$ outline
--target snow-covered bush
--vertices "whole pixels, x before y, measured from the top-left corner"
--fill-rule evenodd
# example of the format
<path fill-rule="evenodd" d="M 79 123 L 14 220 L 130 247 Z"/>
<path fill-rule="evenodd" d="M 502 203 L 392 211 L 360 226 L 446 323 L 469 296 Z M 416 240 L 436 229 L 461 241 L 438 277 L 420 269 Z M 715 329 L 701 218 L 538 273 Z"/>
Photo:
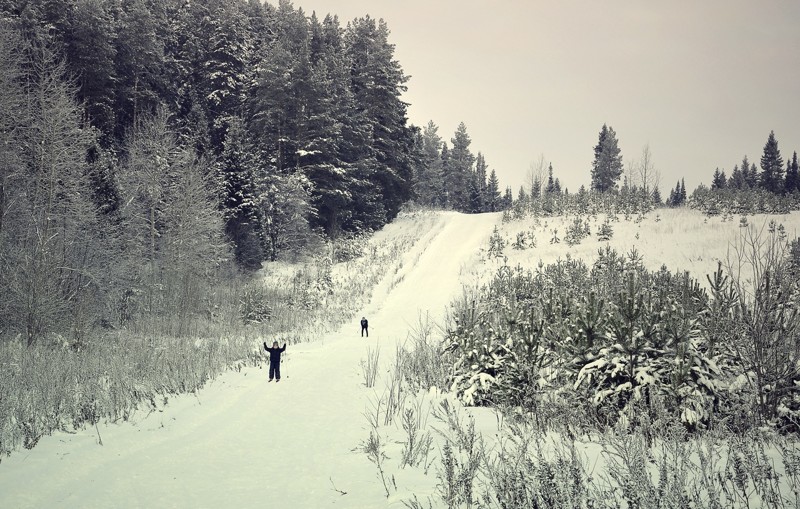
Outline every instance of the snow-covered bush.
<path fill-rule="evenodd" d="M 506 241 L 502 236 L 496 225 L 489 239 L 489 246 L 488 253 L 491 258 L 497 258 L 503 256 L 503 251 L 506 245 Z"/>
<path fill-rule="evenodd" d="M 451 387 L 464 403 L 474 405 L 510 405 L 537 412 L 545 402 L 557 402 L 562 392 L 578 398 L 574 405 L 593 409 L 597 422 L 614 423 L 631 403 L 648 405 L 656 396 L 666 410 L 692 429 L 720 418 L 743 419 L 750 410 L 738 402 L 742 385 L 730 382 L 747 372 L 744 362 L 730 348 L 737 323 L 726 318 L 733 305 L 724 301 L 727 290 L 707 292 L 688 273 L 672 274 L 664 267 L 658 271 L 647 271 L 635 249 L 623 257 L 607 246 L 590 269 L 580 260 L 566 259 L 531 271 L 503 267 L 478 294 L 464 297 L 454 304 L 454 324 L 447 337 L 456 356 Z M 794 412 L 791 398 L 775 399 L 774 412 Z M 768 387 L 753 391 L 764 397 Z M 723 410 L 737 415 L 716 415 Z"/>
<path fill-rule="evenodd" d="M 610 220 L 607 218 L 601 225 L 598 229 L 597 235 L 598 241 L 609 241 L 613 236 L 613 228 L 610 223 Z"/>

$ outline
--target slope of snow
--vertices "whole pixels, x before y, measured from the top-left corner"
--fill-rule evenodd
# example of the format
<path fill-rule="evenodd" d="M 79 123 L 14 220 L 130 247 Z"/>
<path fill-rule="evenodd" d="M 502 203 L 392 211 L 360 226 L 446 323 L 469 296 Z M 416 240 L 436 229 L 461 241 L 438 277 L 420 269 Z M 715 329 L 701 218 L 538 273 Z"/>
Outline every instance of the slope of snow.
<path fill-rule="evenodd" d="M 421 312 L 441 321 L 450 299 L 460 291 L 462 281 L 478 261 L 476 256 L 500 218 L 497 214 L 475 216 L 441 213 L 438 224 L 406 254 L 399 271 L 387 275 L 362 313 L 348 326 L 313 343 L 289 346 L 283 358 L 281 383 L 267 383 L 266 366 L 225 373 L 197 394 L 171 398 L 168 406 L 130 423 L 101 425 L 74 433 L 59 433 L 42 439 L 33 450 L 18 452 L 0 462 L 0 507 L 269 507 L 273 508 L 380 507 L 388 503 L 374 467 L 357 448 L 368 433 L 364 413 L 373 390 L 365 388 L 359 362 L 366 357 L 366 350 L 380 344 L 383 363 L 394 354 L 395 343 L 404 341 Z M 370 339 L 361 339 L 358 320 L 362 314 L 370 319 Z"/>

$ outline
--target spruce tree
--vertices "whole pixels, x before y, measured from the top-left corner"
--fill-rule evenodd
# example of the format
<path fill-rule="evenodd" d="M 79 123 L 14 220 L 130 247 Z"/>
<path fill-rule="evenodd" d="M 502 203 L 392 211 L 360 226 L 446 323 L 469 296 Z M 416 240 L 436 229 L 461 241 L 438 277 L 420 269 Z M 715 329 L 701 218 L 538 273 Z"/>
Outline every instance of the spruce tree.
<path fill-rule="evenodd" d="M 449 210 L 453 209 L 452 195 L 450 186 L 452 180 L 451 173 L 450 154 L 448 146 L 446 142 L 442 142 L 441 151 L 441 163 L 442 185 L 440 200 L 441 200 L 441 205 L 444 209 Z"/>
<path fill-rule="evenodd" d="M 448 188 L 450 193 L 450 200 L 456 210 L 468 211 L 468 188 L 475 158 L 469 148 L 471 141 L 465 125 L 462 121 L 458 127 L 451 141 L 450 159 Z"/>
<path fill-rule="evenodd" d="M 728 187 L 732 189 L 742 189 L 746 187 L 746 183 L 743 175 L 737 163 L 734 168 L 728 180 Z"/>
<path fill-rule="evenodd" d="M 237 262 L 242 266 L 248 268 L 258 268 L 264 258 L 261 250 L 260 219 L 258 214 L 256 174 L 257 167 L 252 148 L 242 120 L 231 117 L 224 144 L 224 148 L 217 164 L 218 179 L 221 187 L 220 205 L 225 223 L 225 232 L 232 244 Z"/>
<path fill-rule="evenodd" d="M 486 199 L 486 207 L 488 212 L 495 212 L 501 210 L 501 200 L 499 188 L 499 182 L 495 170 L 492 168 L 487 182 Z"/>
<path fill-rule="evenodd" d="M 592 184 L 592 189 L 598 191 L 603 192 L 617 188 L 617 182 L 622 174 L 623 167 L 622 158 L 615 131 L 604 123 L 599 135 L 599 140 L 594 150 L 595 154 L 591 172 Z"/>
<path fill-rule="evenodd" d="M 787 167 L 785 181 L 785 191 L 788 195 L 800 190 L 800 177 L 798 174 L 798 167 L 797 154 L 796 150 L 793 154 L 791 161 L 787 160 Z"/>
<path fill-rule="evenodd" d="M 773 193 L 781 193 L 785 190 L 783 174 L 783 162 L 773 130 L 771 131 L 766 142 L 761 160 L 761 166 L 762 170 L 759 182 L 761 187 Z"/>
<path fill-rule="evenodd" d="M 727 178 L 724 171 L 720 171 L 718 167 L 714 173 L 712 178 L 712 182 L 711 189 L 725 189 L 727 186 Z"/>
<path fill-rule="evenodd" d="M 557 192 L 556 184 L 554 179 L 552 163 L 550 163 L 548 169 L 548 175 L 547 184 L 544 190 L 544 194 L 553 194 Z"/>
<path fill-rule="evenodd" d="M 658 185 L 655 185 L 652 191 L 651 195 L 653 204 L 658 207 L 662 205 L 663 203 L 662 197 L 660 191 L 658 187 Z"/>
<path fill-rule="evenodd" d="M 444 206 L 443 200 L 442 163 L 441 154 L 442 140 L 438 133 L 438 127 L 433 121 L 429 121 L 421 135 L 420 155 L 416 195 L 421 204 L 435 207 Z"/>
<path fill-rule="evenodd" d="M 401 206 L 412 195 L 410 186 L 413 142 L 413 132 L 407 125 L 407 104 L 400 98 L 405 89 L 408 79 L 398 61 L 394 59 L 394 45 L 389 42 L 389 28 L 383 20 L 377 21 L 367 16 L 349 23 L 344 36 L 346 52 L 349 58 L 351 86 L 357 108 L 356 114 L 364 120 L 363 127 L 371 136 L 371 160 L 362 160 L 362 164 L 373 168 L 372 174 L 368 175 L 369 181 L 377 185 L 379 196 L 373 197 L 385 210 L 385 220 L 391 220 L 397 215 Z M 356 195 L 360 197 L 374 199 L 360 194 Z"/>
<path fill-rule="evenodd" d="M 104 136 L 104 145 L 111 145 L 116 118 L 114 107 L 114 87 L 118 79 L 114 65 L 116 55 L 115 40 L 115 23 L 110 3 L 99 0 L 80 0 L 69 13 L 68 18 L 69 27 L 64 36 L 65 53 L 69 70 L 77 77 L 78 97 L 83 103 L 89 119 L 93 126 L 97 127 Z"/>
<path fill-rule="evenodd" d="M 483 212 L 487 211 L 485 202 L 487 181 L 487 172 L 488 166 L 482 153 L 478 152 L 475 164 L 475 177 L 478 189 L 478 193 L 480 201 L 480 211 Z"/>
<path fill-rule="evenodd" d="M 513 192 L 510 186 L 506 186 L 505 192 L 501 201 L 501 210 L 508 210 L 512 208 L 513 204 Z"/>

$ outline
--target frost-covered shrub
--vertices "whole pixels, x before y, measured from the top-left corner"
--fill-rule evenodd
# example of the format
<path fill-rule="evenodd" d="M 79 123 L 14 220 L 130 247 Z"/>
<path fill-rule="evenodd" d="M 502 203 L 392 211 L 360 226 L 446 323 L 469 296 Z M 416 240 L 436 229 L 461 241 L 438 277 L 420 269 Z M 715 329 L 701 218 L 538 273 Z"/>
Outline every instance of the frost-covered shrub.
<path fill-rule="evenodd" d="M 243 323 L 248 324 L 256 324 L 268 322 L 272 315 L 272 309 L 268 301 L 268 293 L 262 285 L 247 285 L 242 294 L 240 302 L 240 312 Z"/>
<path fill-rule="evenodd" d="M 760 188 L 734 189 L 727 188 L 721 189 L 712 189 L 702 186 L 695 190 L 689 200 L 689 206 L 711 216 L 723 214 L 785 214 L 793 210 L 797 210 L 800 205 L 794 195 L 778 195 Z"/>
<path fill-rule="evenodd" d="M 527 242 L 527 236 L 525 232 L 518 232 L 515 240 L 512 244 L 512 248 L 516 250 L 523 250 L 528 247 Z"/>
<path fill-rule="evenodd" d="M 588 236 L 586 227 L 588 223 L 584 224 L 580 217 L 576 217 L 571 224 L 567 227 L 564 239 L 569 246 L 580 244 L 581 241 Z"/>
<path fill-rule="evenodd" d="M 535 412 L 563 388 L 569 388 L 581 407 L 592 408 L 601 422 L 612 423 L 634 402 L 647 404 L 655 396 L 689 428 L 707 423 L 725 394 L 729 374 L 740 368 L 719 344 L 722 336 L 712 329 L 708 315 L 721 312 L 700 285 L 686 273 L 672 274 L 664 267 L 658 271 L 647 271 L 635 250 L 622 257 L 609 247 L 599 251 L 597 260 L 590 268 L 579 260 L 566 259 L 531 271 L 502 267 L 479 296 L 465 297 L 455 305 L 455 327 L 450 330 L 448 338 L 456 358 L 451 387 L 466 404 L 519 406 Z"/>
<path fill-rule="evenodd" d="M 613 229 L 611 225 L 610 220 L 607 218 L 601 225 L 598 229 L 597 235 L 598 241 L 609 241 L 613 236 Z"/>
<path fill-rule="evenodd" d="M 506 241 L 505 241 L 496 225 L 489 239 L 489 246 L 488 253 L 490 257 L 494 258 L 503 257 L 503 251 L 506 245 Z"/>

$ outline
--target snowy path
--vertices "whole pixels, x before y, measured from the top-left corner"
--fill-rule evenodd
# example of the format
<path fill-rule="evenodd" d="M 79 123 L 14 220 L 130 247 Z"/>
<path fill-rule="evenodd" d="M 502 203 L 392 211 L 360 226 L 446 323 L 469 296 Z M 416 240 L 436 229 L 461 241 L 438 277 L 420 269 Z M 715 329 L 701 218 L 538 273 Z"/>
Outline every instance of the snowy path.
<path fill-rule="evenodd" d="M 371 338 L 359 338 L 358 318 L 347 328 L 311 344 L 289 346 L 282 367 L 284 379 L 279 384 L 267 383 L 266 369 L 250 368 L 220 376 L 197 395 L 171 399 L 164 411 L 141 417 L 137 424 L 100 425 L 101 447 L 95 429 L 43 438 L 34 450 L 18 452 L 0 462 L 0 508 L 31 507 L 268 507 L 272 508 L 379 507 L 388 505 L 375 469 L 364 454 L 352 451 L 367 435 L 363 412 L 373 391 L 364 387 L 359 362 L 366 354 L 367 346 L 381 345 L 381 360 L 390 360 L 397 341 L 403 341 L 422 310 L 439 321 L 452 297 L 460 291 L 459 275 L 464 265 L 473 260 L 498 220 L 497 214 L 473 216 L 442 214 L 442 222 L 405 257 L 402 270 L 386 279 L 402 279 L 393 289 L 384 281 L 363 313 L 370 319 Z"/>

